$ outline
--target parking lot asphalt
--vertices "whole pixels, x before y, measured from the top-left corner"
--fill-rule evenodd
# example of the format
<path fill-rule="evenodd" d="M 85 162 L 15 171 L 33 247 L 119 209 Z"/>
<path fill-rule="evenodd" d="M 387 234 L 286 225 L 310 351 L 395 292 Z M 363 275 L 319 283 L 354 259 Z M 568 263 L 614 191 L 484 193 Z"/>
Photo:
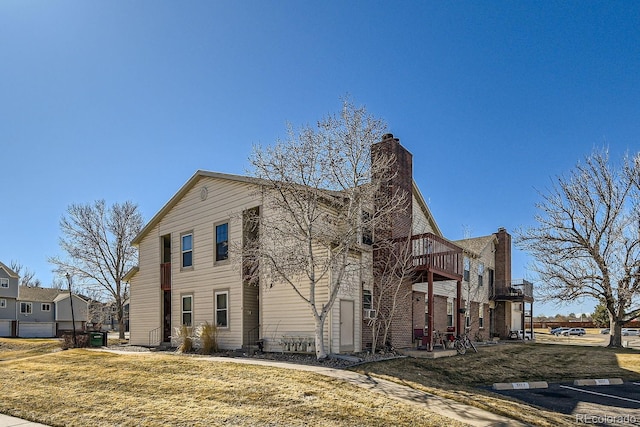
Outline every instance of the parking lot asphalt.
<path fill-rule="evenodd" d="M 548 388 L 538 389 L 494 390 L 494 392 L 507 396 L 557 412 L 575 416 L 577 423 L 608 425 L 623 424 L 640 425 L 640 383 L 626 382 L 620 385 L 592 386 L 577 386 L 570 383 L 549 384 Z"/>

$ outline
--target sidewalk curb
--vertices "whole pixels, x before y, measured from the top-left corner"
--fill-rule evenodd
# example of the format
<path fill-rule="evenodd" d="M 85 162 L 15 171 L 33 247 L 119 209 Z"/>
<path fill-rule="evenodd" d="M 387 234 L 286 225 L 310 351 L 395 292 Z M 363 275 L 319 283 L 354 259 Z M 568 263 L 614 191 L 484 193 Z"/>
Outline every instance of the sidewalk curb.
<path fill-rule="evenodd" d="M 495 390 L 524 390 L 529 389 L 548 388 L 548 383 L 545 381 L 538 381 L 536 382 L 527 382 L 505 383 L 494 383 L 492 388 Z"/>
<path fill-rule="evenodd" d="M 623 380 L 620 378 L 612 378 L 610 379 L 583 379 L 575 380 L 573 384 L 575 386 L 592 386 L 613 385 L 619 385 L 623 384 Z"/>

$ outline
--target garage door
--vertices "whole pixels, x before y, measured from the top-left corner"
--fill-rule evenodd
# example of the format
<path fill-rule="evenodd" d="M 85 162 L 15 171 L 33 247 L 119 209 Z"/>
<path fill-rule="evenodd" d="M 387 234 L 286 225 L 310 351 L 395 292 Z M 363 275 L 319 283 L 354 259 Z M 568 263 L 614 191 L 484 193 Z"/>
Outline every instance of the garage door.
<path fill-rule="evenodd" d="M 0 337 L 10 337 L 11 335 L 11 320 L 0 320 Z"/>
<path fill-rule="evenodd" d="M 47 337 L 55 337 L 55 322 L 19 322 L 18 327 L 18 336 L 24 338 Z"/>

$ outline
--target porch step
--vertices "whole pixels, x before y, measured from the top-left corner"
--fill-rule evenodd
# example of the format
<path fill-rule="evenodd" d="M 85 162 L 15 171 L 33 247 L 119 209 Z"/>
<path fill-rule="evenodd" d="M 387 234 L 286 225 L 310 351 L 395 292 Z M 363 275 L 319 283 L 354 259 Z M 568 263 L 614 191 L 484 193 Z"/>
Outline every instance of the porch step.
<path fill-rule="evenodd" d="M 245 352 L 248 356 L 252 356 L 256 353 L 260 351 L 259 346 L 257 345 L 244 345 L 243 348 L 244 354 Z"/>
<path fill-rule="evenodd" d="M 152 348 L 154 349 L 151 350 L 156 351 L 167 351 L 171 349 L 172 349 L 171 343 L 169 342 L 161 342 L 160 344 Z"/>

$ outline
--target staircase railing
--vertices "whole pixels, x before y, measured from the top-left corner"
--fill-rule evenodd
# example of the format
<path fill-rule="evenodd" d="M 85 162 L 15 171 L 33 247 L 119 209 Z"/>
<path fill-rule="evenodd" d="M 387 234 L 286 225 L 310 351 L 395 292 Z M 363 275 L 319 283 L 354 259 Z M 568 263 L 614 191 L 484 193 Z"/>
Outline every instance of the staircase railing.
<path fill-rule="evenodd" d="M 261 348 L 261 342 L 260 344 L 259 339 L 260 325 L 257 325 L 257 326 L 251 329 L 247 332 L 247 339 L 246 344 L 250 346 L 254 346 L 257 345 Z"/>
<path fill-rule="evenodd" d="M 161 337 L 162 327 L 158 327 L 149 331 L 148 337 L 149 341 L 149 346 L 152 347 L 159 345 L 161 342 Z"/>

